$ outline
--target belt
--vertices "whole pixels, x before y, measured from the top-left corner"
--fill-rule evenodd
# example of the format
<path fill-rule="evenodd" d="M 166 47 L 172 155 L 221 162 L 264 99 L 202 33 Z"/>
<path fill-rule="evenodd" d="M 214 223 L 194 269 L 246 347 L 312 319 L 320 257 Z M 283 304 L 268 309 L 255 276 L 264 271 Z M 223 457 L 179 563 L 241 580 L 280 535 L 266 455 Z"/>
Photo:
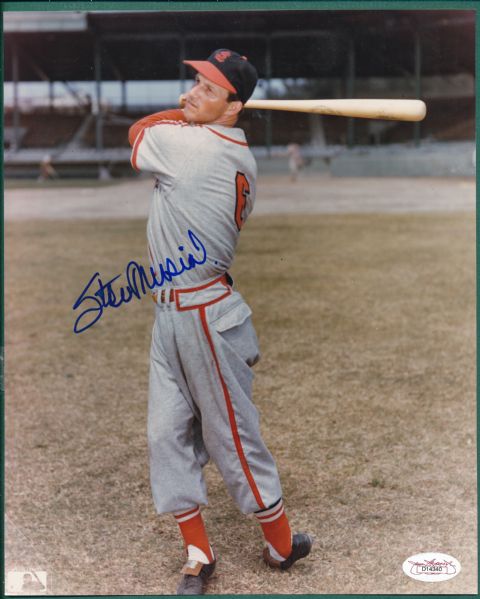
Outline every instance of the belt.
<path fill-rule="evenodd" d="M 185 288 L 177 288 L 163 289 L 160 291 L 152 294 L 152 300 L 157 304 L 165 304 L 174 305 L 178 311 L 182 311 L 194 309 L 210 305 L 219 301 L 232 293 L 231 285 L 233 280 L 228 273 L 224 273 L 224 274 L 209 282 L 195 287 Z M 218 283 L 220 283 L 225 286 L 226 290 L 223 294 L 211 301 L 204 303 L 196 304 L 192 306 L 181 306 L 180 303 L 182 294 L 187 294 L 202 291 L 209 288 Z"/>

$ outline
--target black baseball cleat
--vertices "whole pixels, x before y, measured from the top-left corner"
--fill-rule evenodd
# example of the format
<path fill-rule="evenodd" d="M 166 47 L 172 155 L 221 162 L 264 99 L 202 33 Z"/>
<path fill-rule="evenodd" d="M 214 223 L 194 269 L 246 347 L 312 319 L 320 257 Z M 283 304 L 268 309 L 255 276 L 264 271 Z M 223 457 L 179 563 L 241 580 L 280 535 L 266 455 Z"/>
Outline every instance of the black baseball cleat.
<path fill-rule="evenodd" d="M 292 542 L 292 550 L 287 559 L 283 561 L 279 561 L 273 558 L 270 554 L 268 547 L 264 547 L 263 556 L 264 560 L 270 567 L 285 570 L 289 569 L 296 561 L 305 557 L 310 553 L 313 543 L 313 539 L 310 535 L 303 533 L 297 533 L 293 535 Z"/>
<path fill-rule="evenodd" d="M 216 560 L 209 564 L 203 564 L 200 562 L 193 560 L 188 560 L 182 570 L 183 576 L 177 589 L 177 595 L 203 595 L 207 586 L 208 581 L 214 572 L 216 564 Z"/>

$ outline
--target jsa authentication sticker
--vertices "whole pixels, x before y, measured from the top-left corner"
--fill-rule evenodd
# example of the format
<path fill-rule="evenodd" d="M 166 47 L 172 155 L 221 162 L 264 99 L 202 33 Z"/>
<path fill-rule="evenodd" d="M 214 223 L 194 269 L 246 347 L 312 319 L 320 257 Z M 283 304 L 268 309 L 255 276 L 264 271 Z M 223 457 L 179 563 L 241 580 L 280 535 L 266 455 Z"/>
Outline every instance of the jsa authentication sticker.
<path fill-rule="evenodd" d="M 403 570 L 405 574 L 415 580 L 426 582 L 439 582 L 448 580 L 456 576 L 461 570 L 460 562 L 455 558 L 446 554 L 440 553 L 432 553 L 421 553 L 407 558 L 403 564 Z"/>
<path fill-rule="evenodd" d="M 47 572 L 34 570 L 25 570 L 23 571 L 11 571 L 7 572 L 6 584 L 5 589 L 6 595 L 45 595 L 48 591 L 48 577 Z"/>

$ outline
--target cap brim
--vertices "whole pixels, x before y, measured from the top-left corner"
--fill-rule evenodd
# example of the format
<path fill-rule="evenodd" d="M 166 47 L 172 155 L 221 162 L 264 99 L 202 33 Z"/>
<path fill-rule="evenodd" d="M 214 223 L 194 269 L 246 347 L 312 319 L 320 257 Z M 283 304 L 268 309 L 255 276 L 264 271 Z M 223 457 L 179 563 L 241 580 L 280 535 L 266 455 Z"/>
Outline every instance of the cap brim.
<path fill-rule="evenodd" d="M 192 67 L 198 72 L 214 83 L 221 87 L 226 89 L 232 93 L 237 93 L 237 90 L 233 86 L 218 68 L 214 65 L 208 61 L 190 61 L 184 60 L 183 63 Z"/>

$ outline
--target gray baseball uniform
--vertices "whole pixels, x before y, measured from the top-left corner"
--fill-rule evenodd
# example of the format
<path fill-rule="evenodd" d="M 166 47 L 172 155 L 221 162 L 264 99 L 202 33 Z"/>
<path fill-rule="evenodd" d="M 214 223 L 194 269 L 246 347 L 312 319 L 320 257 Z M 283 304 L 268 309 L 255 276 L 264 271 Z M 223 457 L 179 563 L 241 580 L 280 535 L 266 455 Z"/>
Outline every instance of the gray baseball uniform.
<path fill-rule="evenodd" d="M 241 511 L 246 514 L 265 508 L 280 498 L 282 493 L 276 466 L 260 435 L 258 413 L 251 399 L 253 373 L 251 367 L 259 358 L 257 338 L 251 320 L 251 310 L 238 292 L 233 290 L 226 272 L 232 263 L 240 229 L 253 207 L 255 196 L 256 165 L 241 129 L 212 125 L 192 125 L 184 122 L 165 120 L 144 129 L 137 135 L 132 152 L 132 164 L 136 169 L 154 173 L 156 180 L 147 227 L 151 266 L 157 272 L 173 262 L 189 266 L 177 276 L 163 276 L 165 283 L 157 292 L 151 351 L 148 420 L 148 434 L 152 491 L 157 513 L 165 513 L 186 509 L 207 503 L 207 493 L 202 468 L 211 457 L 219 469 L 230 493 Z M 188 255 L 197 257 L 196 262 L 188 262 Z"/>

